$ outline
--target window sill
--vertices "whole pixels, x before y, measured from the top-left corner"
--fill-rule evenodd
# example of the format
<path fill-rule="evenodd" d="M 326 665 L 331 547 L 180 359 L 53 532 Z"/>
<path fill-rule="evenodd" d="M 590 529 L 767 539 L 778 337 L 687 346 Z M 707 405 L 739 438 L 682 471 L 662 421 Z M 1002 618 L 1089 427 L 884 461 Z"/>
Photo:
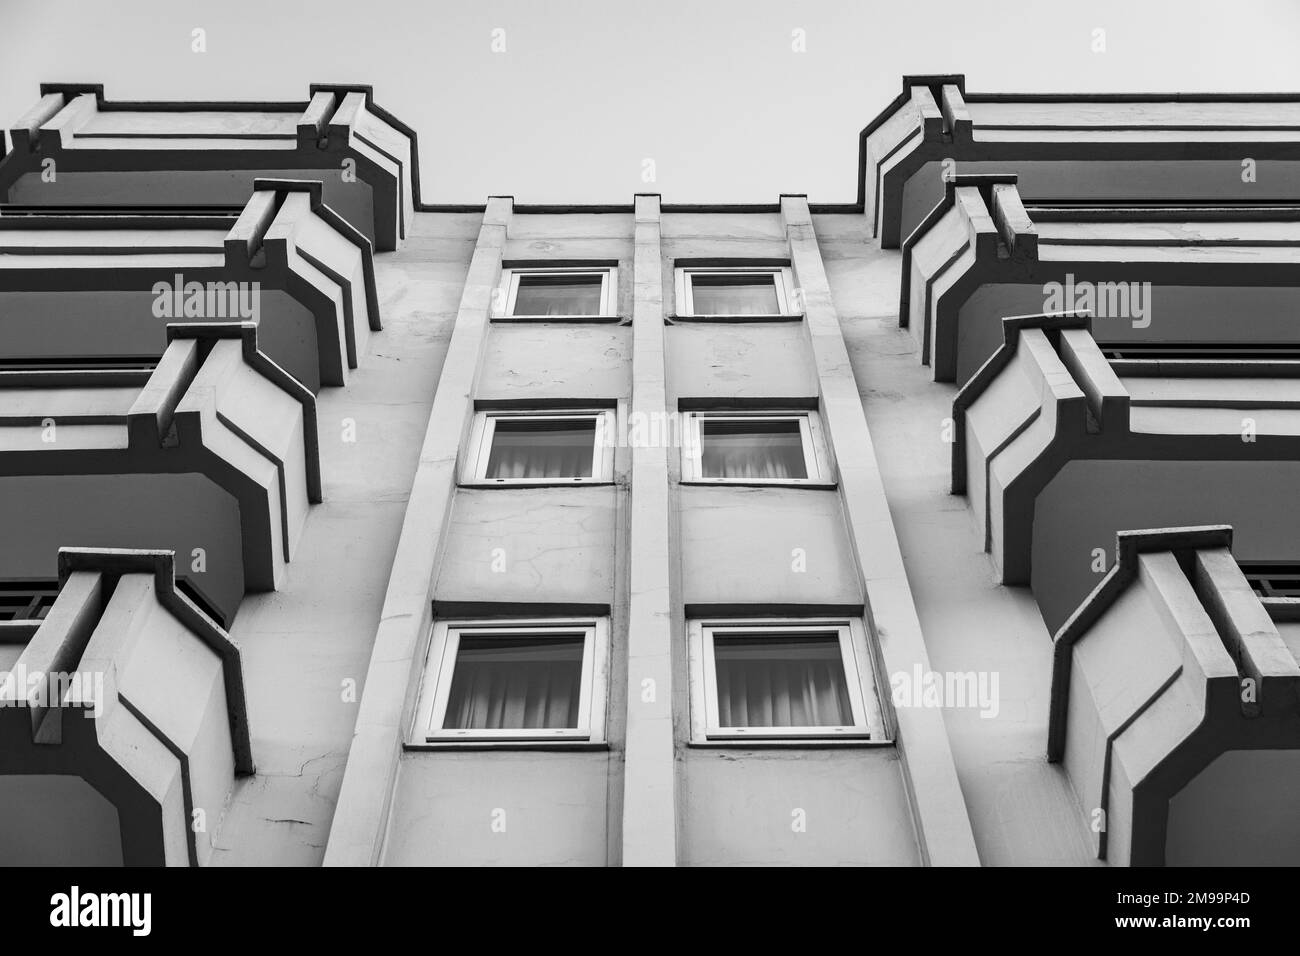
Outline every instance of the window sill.
<path fill-rule="evenodd" d="M 690 315 L 670 315 L 665 318 L 665 324 L 686 323 L 749 323 L 772 322 L 802 322 L 805 317 L 803 313 L 793 314 L 782 313 L 765 315 L 727 315 L 723 314 L 709 315 L 694 314 Z"/>
<path fill-rule="evenodd" d="M 510 316 L 493 316 L 489 318 L 492 323 L 512 324 L 570 324 L 579 323 L 583 324 L 594 323 L 619 324 L 627 321 L 625 317 L 620 315 L 585 315 L 578 315 Z"/>
<path fill-rule="evenodd" d="M 683 485 L 711 487 L 783 488 L 789 488 L 819 490 L 834 490 L 838 487 L 837 482 L 787 480 L 725 480 L 685 478 L 679 482 Z"/>
<path fill-rule="evenodd" d="M 516 752 L 527 751 L 606 751 L 610 749 L 607 741 L 574 740 L 498 741 L 477 740 L 473 741 L 449 741 L 408 741 L 403 743 L 403 750 L 409 752 L 436 752 L 469 751 L 475 752 L 496 751 Z"/>
<path fill-rule="evenodd" d="M 782 750 L 869 749 L 893 748 L 896 742 L 891 739 L 875 739 L 853 738 L 838 739 L 828 738 L 746 739 L 727 739 L 689 740 L 686 746 L 691 749 L 707 750 L 714 749 L 743 749 L 747 750 L 768 749 Z"/>
<path fill-rule="evenodd" d="M 582 479 L 570 480 L 506 481 L 486 481 L 478 480 L 458 482 L 458 488 L 477 489 L 533 489 L 575 487 L 603 487 L 612 486 L 617 483 L 611 479 Z"/>

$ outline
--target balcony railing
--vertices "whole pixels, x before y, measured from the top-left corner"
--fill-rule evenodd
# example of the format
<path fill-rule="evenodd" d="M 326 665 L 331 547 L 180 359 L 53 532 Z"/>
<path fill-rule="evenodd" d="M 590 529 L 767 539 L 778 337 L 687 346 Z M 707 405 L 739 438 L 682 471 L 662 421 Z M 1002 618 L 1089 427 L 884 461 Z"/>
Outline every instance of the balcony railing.
<path fill-rule="evenodd" d="M 1130 207 L 1052 209 L 1050 214 L 1025 203 L 1015 175 L 962 176 L 947 184 L 944 196 L 904 244 L 900 323 L 911 330 L 937 381 L 966 382 L 999 345 L 1004 316 L 1079 310 L 1093 313 L 1095 334 L 1112 349 L 1126 346 L 1183 348 L 1228 343 L 1241 346 L 1286 345 L 1300 348 L 1300 327 L 1291 318 L 1300 307 L 1300 206 L 1147 209 Z"/>
<path fill-rule="evenodd" d="M 1058 627 L 1108 567 L 1108 542 L 1121 530 L 1221 521 L 1236 526 L 1240 559 L 1270 563 L 1300 561 L 1300 508 L 1293 507 L 1300 484 L 1300 362 L 1262 357 L 1225 361 L 1108 359 L 1089 333 L 1087 315 L 1017 316 L 1004 321 L 1004 343 L 959 393 L 954 403 L 953 491 L 967 494 L 1003 583 L 1031 585 L 1050 628 Z"/>
<path fill-rule="evenodd" d="M 370 243 L 322 203 L 320 183 L 260 181 L 235 222 L 170 216 L 7 215 L 0 209 L 0 306 L 5 312 L 5 334 L 0 343 L 0 362 L 123 362 L 160 355 L 166 342 L 165 329 L 169 322 L 247 320 L 261 325 L 260 341 L 270 357 L 311 389 L 346 383 L 347 369 L 356 367 L 370 331 L 380 326 Z"/>
<path fill-rule="evenodd" d="M 58 580 L 44 580 L 42 581 L 0 581 L 0 621 L 9 622 L 39 621 L 43 619 L 57 596 L 58 590 Z"/>
<path fill-rule="evenodd" d="M 0 623 L 0 641 L 22 647 L 6 673 L 0 673 L 0 772 L 7 796 L 21 795 L 8 809 L 46 833 L 66 832 L 66 841 L 36 841 L 9 851 L 27 855 L 4 861 L 15 866 L 66 862 L 68 846 L 76 848 L 79 863 L 142 865 L 204 865 L 211 859 L 213 825 L 227 808 L 235 776 L 254 773 L 240 654 L 223 629 L 178 589 L 172 552 L 65 548 L 58 555 L 58 581 L 41 587 L 22 613 L 40 613 L 38 619 Z M 59 799 L 46 799 L 56 789 Z"/>
<path fill-rule="evenodd" d="M 1300 861 L 1300 831 L 1292 811 L 1291 782 L 1300 760 L 1300 668 L 1296 656 L 1300 629 L 1295 598 L 1259 598 L 1232 555 L 1233 529 L 1218 525 L 1120 533 L 1114 566 L 1056 634 L 1051 689 L 1048 758 L 1062 765 L 1093 824 L 1089 831 L 1097 856 L 1112 865 L 1294 865 Z"/>
<path fill-rule="evenodd" d="M 250 323 L 170 325 L 171 341 L 154 370 L 129 372 L 113 368 L 0 370 L 0 548 L 0 579 L 49 576 L 58 546 L 112 544 L 173 551 L 190 557 L 182 567 L 182 585 L 222 624 L 232 619 L 245 591 L 274 589 L 296 545 L 309 505 L 321 498 L 314 395 L 260 351 L 259 327 Z"/>
<path fill-rule="evenodd" d="M 1018 173 L 1025 201 L 1040 204 L 1140 202 L 1146 204 L 1259 204 L 1300 201 L 1300 95 L 981 94 L 967 92 L 963 75 L 904 76 L 902 94 L 863 131 L 863 206 L 884 248 L 899 247 L 943 197 L 945 179 L 953 174 Z"/>
<path fill-rule="evenodd" d="M 415 133 L 374 103 L 369 87 L 313 85 L 309 101 L 293 103 L 134 103 L 105 100 L 102 86 L 45 84 L 38 103 L 10 129 L 14 149 L 0 164 L 0 200 L 27 209 L 46 206 L 67 209 L 102 203 L 109 193 L 123 206 L 154 215 L 164 214 L 159 206 L 186 206 L 209 210 L 242 206 L 256 179 L 273 178 L 320 180 L 326 203 L 380 251 L 392 250 L 411 227 L 418 189 Z"/>

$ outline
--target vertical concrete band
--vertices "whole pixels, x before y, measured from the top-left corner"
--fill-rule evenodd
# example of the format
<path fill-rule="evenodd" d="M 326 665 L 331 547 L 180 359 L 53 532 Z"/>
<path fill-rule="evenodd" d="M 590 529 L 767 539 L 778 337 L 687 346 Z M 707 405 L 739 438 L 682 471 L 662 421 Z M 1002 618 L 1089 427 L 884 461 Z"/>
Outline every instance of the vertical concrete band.
<path fill-rule="evenodd" d="M 828 282 L 806 197 L 786 195 L 781 198 L 781 211 L 789 244 L 795 281 L 804 303 L 806 330 L 814 356 L 824 423 L 836 463 L 852 550 L 861 575 L 868 628 L 880 651 L 882 693 L 886 692 L 891 674 L 931 668 L 860 396 Z M 916 823 L 922 861 L 932 865 L 979 865 L 979 858 L 940 709 L 911 707 L 895 711 L 897 748 L 904 765 L 903 777 Z"/>
<path fill-rule="evenodd" d="M 443 369 L 439 379 L 367 674 L 352 743 L 323 865 L 368 866 L 380 863 L 408 710 L 407 699 L 432 622 L 432 588 L 444 548 L 444 534 L 455 493 L 457 452 L 473 418 L 473 393 L 487 335 L 493 292 L 498 283 L 513 201 L 508 197 L 492 197 L 488 202 L 467 275 Z"/>
<path fill-rule="evenodd" d="M 671 682 L 672 603 L 669 533 L 670 511 L 667 447 L 660 445 L 632 448 L 627 718 L 622 839 L 622 863 L 631 866 L 671 866 L 676 864 L 676 792 Z M 663 287 L 659 196 L 639 194 L 635 200 L 632 412 L 634 420 L 666 411 Z"/>

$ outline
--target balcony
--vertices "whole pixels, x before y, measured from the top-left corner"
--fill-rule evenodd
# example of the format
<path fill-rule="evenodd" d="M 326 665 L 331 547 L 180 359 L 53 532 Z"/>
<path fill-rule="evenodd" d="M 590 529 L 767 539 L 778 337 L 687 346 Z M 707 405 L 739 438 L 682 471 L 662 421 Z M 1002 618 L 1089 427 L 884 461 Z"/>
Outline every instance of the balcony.
<path fill-rule="evenodd" d="M 0 370 L 0 528 L 0 582 L 38 582 L 55 578 L 57 549 L 68 546 L 119 547 L 169 550 L 180 555 L 177 571 L 190 594 L 224 626 L 233 617 L 246 590 L 276 589 L 297 543 L 309 505 L 321 499 L 314 395 L 260 351 L 258 326 L 248 323 L 170 325 L 170 343 L 153 369 L 98 368 L 43 370 Z"/>
<path fill-rule="evenodd" d="M 945 178 L 953 174 L 1017 173 L 1024 202 L 1037 204 L 1142 202 L 1155 205 L 1292 203 L 1300 200 L 1300 97 L 1289 95 L 1185 95 L 979 94 L 966 92 L 963 75 L 904 76 L 902 94 L 864 130 L 864 208 L 884 248 L 898 248 L 944 196 Z M 1255 163 L 1247 176 L 1244 159 Z"/>
<path fill-rule="evenodd" d="M 106 101 L 102 85 L 42 84 L 40 101 L 10 129 L 14 150 L 0 165 L 0 201 L 27 207 L 91 207 L 242 206 L 257 178 L 322 180 L 325 202 L 381 251 L 393 251 L 412 223 L 418 178 L 414 132 L 373 103 L 370 87 L 312 85 L 310 101 L 294 103 L 139 103 Z"/>
<path fill-rule="evenodd" d="M 1200 346 L 1219 343 L 1300 346 L 1300 328 L 1289 318 L 1300 310 L 1300 206 L 1245 208 L 1172 207 L 1163 209 L 1112 206 L 1084 208 L 1024 205 L 1014 176 L 960 176 L 904 247 L 900 323 L 910 328 L 936 380 L 964 383 L 1000 344 L 1003 316 L 1063 311 L 1091 311 L 1098 340 L 1115 345 Z"/>
<path fill-rule="evenodd" d="M 167 341 L 166 326 L 173 321 L 249 320 L 258 323 L 260 345 L 273 360 L 314 392 L 322 385 L 342 385 L 365 347 L 370 330 L 380 328 L 371 252 L 365 239 L 322 204 L 319 183 L 260 181 L 238 217 L 119 215 L 0 215 L 0 314 L 4 315 L 5 335 L 0 344 L 0 362 L 28 362 L 67 358 L 127 361 L 160 356 Z"/>
<path fill-rule="evenodd" d="M 41 620 L 0 622 L 0 836 L 0 858 L 10 865 L 205 865 L 213 854 L 212 840 L 237 776 L 254 772 L 239 651 L 224 631 L 175 588 L 173 558 L 170 552 L 64 549 L 58 555 L 58 595 Z"/>
<path fill-rule="evenodd" d="M 1231 524 L 1236 530 L 1238 557 L 1247 562 L 1286 563 L 1300 558 L 1300 508 L 1295 507 L 1300 480 L 1300 362 L 1293 358 L 1109 359 L 1093 338 L 1086 315 L 1022 316 L 1005 320 L 1005 343 L 958 394 L 954 403 L 953 492 L 967 494 L 1002 583 L 1031 585 L 1049 629 L 1056 630 L 1108 569 L 1110 544 L 1119 530 L 1207 523 Z"/>
<path fill-rule="evenodd" d="M 1257 597 L 1231 555 L 1232 529 L 1220 526 L 1120 533 L 1117 564 L 1056 635 L 1051 689 L 1048 757 L 1065 768 L 1090 827 L 1096 855 L 1112 865 L 1294 865 L 1300 861 L 1300 820 L 1294 812 L 1294 790 L 1300 782 L 1300 620 L 1295 599 Z"/>

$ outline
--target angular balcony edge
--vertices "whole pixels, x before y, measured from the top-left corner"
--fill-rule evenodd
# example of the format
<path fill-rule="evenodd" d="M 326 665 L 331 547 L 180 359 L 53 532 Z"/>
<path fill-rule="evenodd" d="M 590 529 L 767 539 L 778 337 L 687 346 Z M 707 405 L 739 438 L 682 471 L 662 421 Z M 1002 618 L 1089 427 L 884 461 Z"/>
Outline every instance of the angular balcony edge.
<path fill-rule="evenodd" d="M 1099 339 L 1121 343 L 1187 343 L 1219 341 L 1226 335 L 1221 316 L 1229 311 L 1264 315 L 1230 327 L 1226 333 L 1233 342 L 1300 342 L 1300 334 L 1283 314 L 1300 306 L 1300 205 L 1252 208 L 1170 207 L 1158 210 L 1121 206 L 1087 209 L 1025 205 L 1014 175 L 959 175 L 946 184 L 944 197 L 903 245 L 900 325 L 910 328 L 936 380 L 964 383 L 997 348 L 1005 315 L 1080 310 L 1093 312 Z"/>
<path fill-rule="evenodd" d="M 152 549 L 164 547 L 187 556 L 181 572 L 225 623 L 232 619 L 246 590 L 274 590 L 297 543 L 310 504 L 322 500 L 315 399 L 311 392 L 273 362 L 258 348 L 259 327 L 251 323 L 169 325 L 170 344 L 145 383 L 123 383 L 115 370 L 72 372 L 0 371 L 0 508 L 9 530 L 0 577 L 46 578 L 55 548 L 70 545 L 124 543 Z"/>
<path fill-rule="evenodd" d="M 235 777 L 254 773 L 240 653 L 224 631 L 176 589 L 172 552 L 110 549 L 62 549 L 59 554 L 60 590 L 57 599 L 0 684 L 0 784 L 6 792 L 4 820 L 0 824 L 10 851 L 35 857 L 10 863 L 84 862 L 190 866 L 208 863 L 214 850 L 212 836 L 230 797 Z M 50 860 L 43 855 L 71 845 L 80 852 L 75 860 Z M 77 777 L 89 787 L 68 800 Z M 88 811 L 71 818 L 70 808 Z"/>
<path fill-rule="evenodd" d="M 416 133 L 374 103 L 370 86 L 311 84 L 309 101 L 292 103 L 127 102 L 105 100 L 102 84 L 41 84 L 41 100 L 10 128 L 14 149 L 0 164 L 0 200 L 16 204 L 72 207 L 99 204 L 108 196 L 114 205 L 188 205 L 227 206 L 242 203 L 253 180 L 261 177 L 322 180 L 326 202 L 381 251 L 393 251 L 410 229 L 418 196 Z"/>
<path fill-rule="evenodd" d="M 370 331 L 381 329 L 370 242 L 323 203 L 321 183 L 259 179 L 237 218 L 124 216 L 0 215 L 0 304 L 6 305 L 6 333 L 0 358 L 27 361 L 38 358 L 140 356 L 161 354 L 166 321 L 247 319 L 261 324 L 261 342 L 270 357 L 315 392 L 322 385 L 342 385 L 364 351 Z"/>
<path fill-rule="evenodd" d="M 1300 94 L 983 94 L 966 92 L 964 74 L 904 75 L 902 93 L 861 133 L 859 202 L 883 248 L 898 248 L 944 196 L 945 182 L 952 174 L 1018 173 L 1027 202 L 1292 202 L 1300 200 Z M 1250 177 L 1242 173 L 1246 157 L 1252 161 Z"/>
<path fill-rule="evenodd" d="M 1231 527 L 1211 526 L 1124 532 L 1117 537 L 1117 563 L 1055 636 L 1047 759 L 1063 765 L 1092 828 L 1093 851 L 1112 865 L 1293 865 L 1298 860 L 1292 781 L 1300 760 L 1300 669 L 1296 657 L 1299 634 L 1290 633 L 1295 614 L 1255 595 L 1233 558 Z"/>
<path fill-rule="evenodd" d="M 1175 525 L 1231 515 L 1249 558 L 1275 561 L 1300 556 L 1300 530 L 1289 517 L 1255 506 L 1285 493 L 1291 478 L 1300 479 L 1300 400 L 1295 398 L 1300 362 L 1241 359 L 1136 362 L 1106 358 L 1091 335 L 1088 316 L 1079 313 L 1012 317 L 1004 320 L 1004 344 L 958 394 L 953 407 L 952 491 L 967 495 L 1002 583 L 1031 584 L 1050 628 L 1055 629 L 1093 585 L 1103 563 L 1090 557 L 1112 533 L 1152 522 Z"/>

